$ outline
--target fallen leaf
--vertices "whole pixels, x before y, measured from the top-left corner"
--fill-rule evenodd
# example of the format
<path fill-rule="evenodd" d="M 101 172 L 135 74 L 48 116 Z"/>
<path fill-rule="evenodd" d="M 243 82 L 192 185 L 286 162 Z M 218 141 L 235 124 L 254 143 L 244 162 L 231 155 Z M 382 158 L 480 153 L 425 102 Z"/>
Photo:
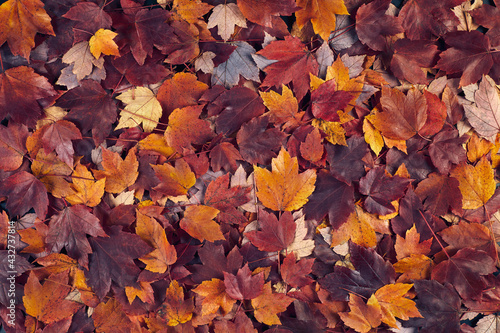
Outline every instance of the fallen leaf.
<path fill-rule="evenodd" d="M 265 206 L 276 211 L 284 210 L 285 211 L 290 211 L 299 209 L 308 201 L 308 197 L 313 193 L 316 179 L 316 175 L 315 171 L 310 169 L 303 173 L 298 174 L 298 163 L 296 157 L 291 157 L 285 149 L 281 149 L 278 157 L 272 160 L 272 172 L 266 169 L 254 166 L 255 180 L 257 187 L 256 195 L 262 202 Z"/>
<path fill-rule="evenodd" d="M 184 159 L 178 159 L 175 163 L 175 167 L 167 163 L 160 165 L 152 165 L 156 175 L 160 180 L 160 184 L 155 187 L 154 189 L 168 196 L 175 196 L 187 194 L 187 190 L 195 184 L 196 180 L 195 174 L 192 172 L 190 167 Z"/>
<path fill-rule="evenodd" d="M 391 327 L 398 328 L 396 318 L 407 320 L 411 317 L 423 317 L 418 310 L 414 301 L 404 297 L 404 296 L 413 286 L 413 284 L 396 283 L 384 286 L 377 290 L 374 295 L 380 305 L 382 313 L 382 321 Z"/>
<path fill-rule="evenodd" d="M 142 123 L 145 132 L 151 132 L 157 127 L 158 121 L 162 115 L 162 109 L 160 104 L 151 90 L 145 87 L 136 87 L 118 95 L 116 98 L 122 101 L 126 106 L 121 112 L 119 122 L 115 129 L 135 127 Z"/>
<path fill-rule="evenodd" d="M 243 28 L 247 27 L 245 18 L 236 4 L 231 3 L 227 4 L 220 4 L 215 7 L 212 12 L 209 18 L 207 28 L 212 28 L 216 26 L 218 27 L 218 33 L 224 41 L 228 40 L 234 32 L 236 26 Z"/>
<path fill-rule="evenodd" d="M 293 242 L 295 234 L 296 226 L 291 213 L 289 211 L 282 214 L 279 221 L 273 213 L 268 213 L 260 209 L 258 221 L 260 230 L 253 230 L 244 234 L 259 250 L 270 252 L 280 251 L 287 248 Z"/>
<path fill-rule="evenodd" d="M 278 317 L 277 314 L 284 312 L 287 308 L 293 301 L 293 298 L 289 297 L 284 294 L 278 293 L 272 293 L 271 282 L 268 282 L 263 286 L 262 293 L 256 297 L 251 300 L 252 307 L 254 308 L 254 315 L 257 320 L 262 323 L 268 325 L 281 325 L 281 322 Z"/>
<path fill-rule="evenodd" d="M 350 312 L 340 312 L 339 315 L 346 325 L 361 333 L 367 333 L 373 328 L 377 327 L 381 324 L 382 314 L 382 309 L 374 294 L 371 296 L 365 304 L 362 298 L 354 294 L 350 293 L 349 296 L 349 304 Z"/>
<path fill-rule="evenodd" d="M 90 38 L 89 43 L 90 51 L 97 60 L 100 57 L 101 53 L 105 55 L 109 55 L 120 56 L 117 44 L 113 40 L 118 34 L 110 30 L 101 28 Z"/>
<path fill-rule="evenodd" d="M 75 169 L 72 175 L 72 181 L 71 188 L 73 193 L 65 197 L 66 200 L 73 205 L 83 204 L 89 207 L 95 207 L 100 203 L 105 189 L 105 178 L 95 181 L 93 176 L 84 165 L 78 163 L 75 167 Z"/>
<path fill-rule="evenodd" d="M 138 175 L 138 171 L 139 163 L 136 157 L 136 149 L 131 149 L 128 153 L 125 159 L 122 159 L 119 154 L 108 149 L 102 149 L 102 165 L 105 170 L 95 170 L 94 173 L 96 179 L 105 179 L 105 191 L 112 193 L 120 193 L 136 182 Z"/>
<path fill-rule="evenodd" d="M 211 242 L 218 240 L 223 240 L 225 239 L 221 231 L 219 224 L 213 220 L 218 214 L 219 210 L 215 208 L 203 205 L 196 205 L 192 206 L 188 206 L 185 211 L 184 216 L 180 222 L 180 227 L 193 237 L 201 241 L 207 240 Z"/>
<path fill-rule="evenodd" d="M 226 292 L 226 288 L 222 280 L 213 278 L 209 281 L 205 281 L 200 285 L 193 289 L 192 291 L 205 298 L 202 300 L 202 315 L 207 315 L 215 312 L 220 308 L 222 308 L 223 313 L 229 313 L 233 307 L 237 300 L 231 298 Z"/>
<path fill-rule="evenodd" d="M 349 14 L 343 0 L 338 0 L 328 1 L 322 0 L 318 1 L 308 0 L 299 0 L 296 5 L 302 9 L 296 12 L 297 24 L 300 29 L 310 20 L 313 26 L 315 33 L 319 34 L 322 39 L 326 41 L 328 40 L 331 32 L 335 30 L 336 26 L 336 15 L 349 15 Z"/>

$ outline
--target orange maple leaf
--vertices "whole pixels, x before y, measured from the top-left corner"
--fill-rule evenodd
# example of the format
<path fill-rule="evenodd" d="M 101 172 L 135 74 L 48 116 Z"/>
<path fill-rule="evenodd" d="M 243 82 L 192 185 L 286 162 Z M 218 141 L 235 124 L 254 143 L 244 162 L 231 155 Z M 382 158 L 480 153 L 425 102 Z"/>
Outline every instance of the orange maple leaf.
<path fill-rule="evenodd" d="M 134 148 L 129 151 L 125 159 L 123 160 L 118 153 L 109 150 L 104 148 L 102 150 L 102 165 L 105 170 L 95 170 L 94 173 L 96 179 L 106 179 L 105 186 L 105 191 L 112 193 L 122 193 L 126 188 L 134 183 L 138 176 L 138 169 L 139 163 L 136 157 L 136 149 Z"/>
<path fill-rule="evenodd" d="M 219 279 L 214 278 L 209 281 L 203 281 L 201 285 L 192 290 L 199 295 L 204 297 L 202 304 L 202 316 L 214 313 L 221 307 L 224 313 L 229 313 L 236 302 L 237 301 L 232 298 L 226 293 L 226 289 L 223 281 Z"/>
<path fill-rule="evenodd" d="M 278 157 L 272 159 L 272 172 L 266 169 L 254 166 L 254 172 L 257 189 L 256 195 L 263 204 L 266 207 L 276 211 L 291 211 L 300 209 L 308 200 L 315 188 L 316 172 L 313 168 L 299 174 L 298 169 L 298 164 L 296 156 L 292 158 L 286 150 L 282 148 L 279 153 Z"/>
<path fill-rule="evenodd" d="M 258 321 L 267 325 L 281 325 L 281 322 L 278 317 L 277 314 L 284 312 L 293 300 L 293 298 L 289 297 L 284 294 L 278 293 L 272 293 L 271 282 L 267 282 L 263 287 L 263 291 L 260 295 L 250 301 L 254 310 L 254 316 Z"/>
<path fill-rule="evenodd" d="M 37 32 L 51 35 L 55 35 L 51 23 L 51 19 L 44 9 L 44 3 L 39 0 L 10 0 L 0 5 L 0 20 L 1 24 L 0 33 L 0 46 L 7 41 L 11 50 L 14 55 L 19 55 L 29 60 L 30 52 L 35 45 L 34 37 Z"/>
<path fill-rule="evenodd" d="M 223 240 L 225 239 L 218 223 L 213 220 L 218 214 L 219 210 L 215 208 L 203 205 L 195 205 L 193 206 L 188 206 L 184 214 L 184 218 L 180 222 L 180 227 L 193 237 L 201 241 L 207 240 L 211 242 L 218 240 Z"/>

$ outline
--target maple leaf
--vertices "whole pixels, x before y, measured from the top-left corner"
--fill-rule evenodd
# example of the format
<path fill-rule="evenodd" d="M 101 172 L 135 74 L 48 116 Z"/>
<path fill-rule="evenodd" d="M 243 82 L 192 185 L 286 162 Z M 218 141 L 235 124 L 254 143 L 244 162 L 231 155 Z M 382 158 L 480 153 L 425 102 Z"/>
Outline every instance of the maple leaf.
<path fill-rule="evenodd" d="M 175 167 L 167 163 L 160 165 L 151 165 L 157 177 L 159 178 L 160 182 L 154 189 L 168 196 L 175 196 L 187 194 L 187 190 L 195 184 L 196 180 L 195 174 L 191 170 L 187 162 L 183 159 L 178 159 L 175 163 Z"/>
<path fill-rule="evenodd" d="M 101 143 L 111 130 L 111 125 L 116 121 L 116 105 L 100 84 L 92 80 L 83 80 L 80 86 L 68 91 L 57 100 L 57 105 L 63 108 L 71 109 L 65 119 L 75 123 L 81 130 L 83 134 L 91 130 L 94 141 L 97 145 Z"/>
<path fill-rule="evenodd" d="M 95 3 L 89 2 L 79 2 L 63 15 L 63 17 L 77 22 L 73 27 L 74 39 L 73 43 L 77 43 L 87 39 L 100 29 L 110 29 L 112 22 L 112 18 L 105 10 Z"/>
<path fill-rule="evenodd" d="M 37 32 L 51 35 L 55 35 L 53 28 L 51 24 L 51 19 L 44 9 L 44 3 L 38 0 L 10 0 L 0 5 L 0 21 L 3 27 L 0 33 L 0 46 L 7 41 L 10 49 L 13 54 L 22 56 L 29 61 L 30 51 L 35 45 L 34 38 Z"/>
<path fill-rule="evenodd" d="M 382 309 L 375 296 L 373 295 L 368 299 L 367 304 L 363 302 L 362 298 L 354 294 L 350 293 L 349 296 L 349 307 L 351 311 L 347 313 L 343 312 L 338 313 L 346 325 L 361 333 L 366 333 L 380 325 L 382 321 Z"/>
<path fill-rule="evenodd" d="M 136 157 L 136 149 L 131 149 L 123 161 L 119 154 L 107 149 L 102 149 L 102 165 L 105 170 L 95 170 L 94 173 L 96 179 L 105 179 L 105 191 L 112 193 L 121 193 L 129 186 L 135 183 L 138 175 L 138 168 L 139 164 Z"/>
<path fill-rule="evenodd" d="M 163 273 L 167 270 L 168 266 L 174 264 L 177 259 L 177 253 L 174 246 L 169 243 L 166 237 L 165 229 L 152 217 L 149 217 L 137 211 L 136 234 L 140 236 L 144 241 L 154 248 L 154 250 L 146 255 L 138 259 L 146 264 L 146 269 L 152 272 Z"/>
<path fill-rule="evenodd" d="M 410 180 L 398 176 L 390 177 L 386 176 L 384 167 L 378 167 L 370 170 L 360 181 L 360 193 L 368 196 L 365 200 L 364 205 L 368 212 L 383 215 L 391 213 L 395 211 L 392 201 L 396 200 L 404 195 L 404 192 L 410 181 Z"/>
<path fill-rule="evenodd" d="M 410 89 L 406 96 L 399 90 L 383 87 L 382 92 L 381 102 L 384 112 L 380 112 L 373 115 L 367 116 L 370 122 L 381 132 L 383 136 L 391 139 L 402 140 L 407 140 L 419 132 L 423 127 L 427 119 L 427 107 L 424 95 L 414 88 Z"/>
<path fill-rule="evenodd" d="M 436 173 L 432 173 L 425 179 L 420 182 L 415 190 L 415 192 L 424 203 L 425 209 L 438 216 L 445 215 L 450 209 L 458 211 L 462 208 L 462 194 L 459 188 L 459 182 L 455 178 L 442 175 Z"/>
<path fill-rule="evenodd" d="M 443 285 L 436 281 L 432 280 L 415 280 L 414 285 L 418 297 L 416 301 L 417 307 L 423 318 L 411 318 L 406 326 L 420 327 L 421 331 L 426 333 L 435 332 L 460 332 L 459 324 L 461 301 L 459 296 L 450 285 Z"/>
<path fill-rule="evenodd" d="M 185 211 L 184 216 L 180 222 L 180 227 L 193 237 L 201 241 L 207 240 L 211 242 L 218 240 L 223 240 L 225 239 L 218 223 L 213 220 L 218 214 L 219 210 L 215 208 L 203 205 L 195 205 L 193 206 L 188 206 Z"/>
<path fill-rule="evenodd" d="M 379 51 L 385 50 L 387 46 L 387 37 L 395 35 L 403 32 L 401 25 L 400 19 L 393 16 L 390 16 L 385 14 L 390 4 L 391 0 L 376 0 L 368 4 L 363 4 L 358 10 L 356 14 L 356 31 L 361 42 L 367 45 L 374 50 Z"/>
<path fill-rule="evenodd" d="M 463 146 L 467 139 L 465 135 L 458 137 L 459 132 L 453 129 L 451 130 L 442 130 L 434 136 L 433 141 L 429 146 L 429 154 L 433 164 L 437 167 L 441 174 L 447 174 L 450 170 L 453 164 L 458 164 L 466 161 L 466 155 Z"/>
<path fill-rule="evenodd" d="M 414 224 L 412 228 L 406 231 L 406 237 L 404 238 L 396 234 L 396 242 L 394 248 L 396 252 L 398 261 L 413 254 L 420 254 L 425 255 L 429 254 L 431 249 L 432 239 L 430 239 L 420 242 L 420 235 L 417 231 Z"/>
<path fill-rule="evenodd" d="M 330 173 L 325 170 L 320 170 L 317 176 L 317 182 L 313 193 L 309 196 L 308 201 L 304 207 L 304 212 L 307 219 L 311 219 L 317 221 L 322 221 L 328 213 L 330 224 L 338 229 L 342 224 L 346 222 L 349 216 L 354 210 L 354 188 L 339 180 Z"/>
<path fill-rule="evenodd" d="M 41 107 L 37 101 L 57 95 L 57 93 L 45 77 L 39 75 L 31 68 L 24 66 L 19 66 L 7 70 L 0 75 L 0 118 L 4 118 L 10 116 L 15 122 L 26 125 L 33 128 L 41 115 Z M 6 4 L 5 2 L 2 7 Z"/>
<path fill-rule="evenodd" d="M 349 293 L 355 293 L 368 298 L 378 289 L 387 284 L 394 283 L 395 273 L 394 269 L 391 264 L 387 262 L 378 254 L 374 250 L 365 248 L 349 241 L 349 252 L 351 255 L 351 262 L 356 270 L 340 266 L 334 266 L 334 272 L 328 274 L 319 280 L 320 285 L 325 289 L 330 292 L 332 299 L 340 301 L 348 300 Z"/>
<path fill-rule="evenodd" d="M 498 2 L 494 0 L 496 7 L 486 3 L 483 3 L 480 7 L 473 10 L 470 13 L 472 16 L 475 23 L 489 29 L 485 34 L 489 37 L 491 41 L 494 46 L 498 46 L 499 42 L 499 37 L 500 21 L 490 18 L 494 17 L 496 18 L 499 13 L 499 9 Z"/>
<path fill-rule="evenodd" d="M 297 0 L 297 6 L 302 8 L 295 13 L 298 26 L 300 29 L 310 20 L 313 26 L 314 32 L 320 35 L 323 40 L 328 41 L 331 32 L 336 30 L 336 15 L 349 15 L 349 14 L 343 0 L 335 0 L 331 1 L 325 0 L 316 1 L 310 0 Z"/>
<path fill-rule="evenodd" d="M 101 53 L 105 55 L 109 55 L 120 56 L 117 44 L 113 40 L 118 34 L 110 30 L 101 28 L 90 38 L 89 43 L 90 51 L 97 60 L 100 57 Z"/>
<path fill-rule="evenodd" d="M 315 128 L 306 136 L 306 140 L 300 144 L 300 152 L 303 158 L 313 163 L 319 162 L 323 156 L 324 149 L 322 145 L 322 140 L 321 135 L 318 129 Z"/>
<path fill-rule="evenodd" d="M 197 251 L 202 264 L 189 266 L 191 273 L 193 271 L 192 278 L 195 283 L 202 283 L 202 281 L 209 280 L 216 278 L 221 280 L 224 279 L 223 271 L 236 274 L 241 267 L 243 262 L 243 258 L 238 249 L 238 247 L 234 247 L 226 256 L 223 246 L 208 242 L 205 243 L 202 248 Z"/>
<path fill-rule="evenodd" d="M 302 100 L 309 88 L 309 73 L 316 75 L 318 70 L 318 63 L 311 53 L 306 49 L 298 38 L 286 36 L 284 41 L 273 41 L 257 53 L 271 60 L 278 60 L 272 64 L 263 69 L 268 74 L 262 84 L 263 87 L 278 86 L 292 82 L 294 86 L 293 89 L 298 100 Z"/>
<path fill-rule="evenodd" d="M 416 280 L 422 280 L 429 279 L 431 275 L 431 272 L 434 266 L 432 259 L 431 259 L 425 255 L 419 254 L 411 254 L 410 256 L 402 259 L 397 262 L 393 265 L 396 272 L 403 274 L 396 280 L 401 283 L 410 282 Z"/>
<path fill-rule="evenodd" d="M 226 320 L 218 320 L 214 321 L 214 333 L 236 332 L 247 333 L 257 333 L 259 332 L 255 329 L 251 320 L 247 315 L 242 312 L 237 312 L 234 319 L 230 321 Z"/>
<path fill-rule="evenodd" d="M 242 212 L 236 208 L 247 203 L 250 201 L 249 195 L 251 190 L 249 187 L 240 186 L 238 185 L 229 187 L 229 173 L 222 176 L 217 178 L 208 184 L 205 194 L 205 205 L 210 206 L 219 210 L 217 217 L 220 220 L 226 223 L 243 224 L 248 221 L 245 217 Z"/>
<path fill-rule="evenodd" d="M 439 234 L 448 245 L 446 249 L 449 251 L 457 250 L 469 247 L 484 251 L 491 255 L 494 259 L 497 247 L 495 244 L 494 237 L 487 226 L 476 223 L 468 223 L 462 222 L 456 225 L 453 225 L 439 232 Z"/>
<path fill-rule="evenodd" d="M 74 152 L 72 140 L 82 139 L 81 133 L 73 123 L 64 120 L 60 120 L 42 128 L 41 142 L 43 143 L 45 153 L 49 153 L 55 150 L 59 158 L 70 167 L 73 168 L 73 158 Z"/>
<path fill-rule="evenodd" d="M 365 165 L 364 158 L 369 152 L 368 147 L 363 138 L 359 137 L 351 137 L 346 142 L 347 146 L 335 145 L 326 145 L 327 157 L 330 167 L 330 173 L 338 179 L 345 182 L 349 185 L 351 185 L 353 181 L 359 180 L 365 173 Z"/>
<path fill-rule="evenodd" d="M 213 68 L 211 80 L 212 85 L 221 84 L 228 88 L 230 88 L 238 84 L 241 76 L 247 79 L 260 83 L 259 73 L 259 69 L 253 58 L 256 51 L 249 43 L 238 41 L 230 44 L 236 46 L 236 49 L 234 50 L 226 61 Z"/>
<path fill-rule="evenodd" d="M 174 0 L 173 5 L 173 9 L 175 9 L 176 13 L 180 15 L 187 22 L 192 24 L 198 22 L 199 18 L 208 13 L 213 6 L 203 2 L 199 0 Z"/>
<path fill-rule="evenodd" d="M 299 209 L 308 201 L 308 197 L 313 193 L 315 187 L 314 184 L 316 180 L 316 172 L 310 169 L 300 174 L 298 172 L 298 164 L 296 156 L 292 158 L 286 150 L 282 148 L 279 153 L 278 157 L 272 160 L 272 172 L 266 169 L 254 166 L 255 180 L 257 188 L 256 195 L 266 207 L 278 211 L 283 210 L 290 211 Z"/>
<path fill-rule="evenodd" d="M 312 112 L 315 117 L 328 121 L 339 121 L 339 117 L 336 111 L 342 110 L 347 107 L 347 106 L 353 97 L 350 93 L 342 90 L 336 90 L 338 84 L 333 80 L 329 80 L 321 85 L 313 91 L 311 96 L 312 102 Z"/>
<path fill-rule="evenodd" d="M 384 140 L 381 134 L 378 130 L 374 128 L 373 124 L 365 117 L 363 121 L 363 130 L 365 142 L 367 142 L 374 153 L 378 156 L 380 153 L 385 144 L 384 145 Z"/>
<path fill-rule="evenodd" d="M 269 164 L 272 158 L 276 158 L 276 153 L 284 144 L 286 140 L 286 134 L 281 131 L 277 128 L 272 128 L 268 129 L 269 120 L 265 115 L 251 120 L 245 124 L 243 124 L 237 134 L 237 142 L 240 149 L 241 156 L 248 162 L 252 164 Z"/>
<path fill-rule="evenodd" d="M 212 169 L 217 172 L 223 169 L 231 172 L 235 172 L 238 166 L 236 160 L 243 160 L 243 158 L 239 152 L 234 145 L 228 142 L 222 142 L 214 147 L 210 152 L 210 161 Z"/>
<path fill-rule="evenodd" d="M 313 279 L 307 275 L 311 273 L 314 259 L 303 259 L 296 262 L 296 258 L 293 252 L 287 255 L 283 261 L 281 268 L 281 275 L 284 282 L 295 288 L 301 288 L 313 282 Z"/>
<path fill-rule="evenodd" d="M 238 130 L 246 122 L 263 114 L 265 109 L 262 100 L 258 94 L 252 90 L 245 87 L 234 87 L 229 90 L 222 93 L 213 103 L 213 110 L 209 110 L 209 116 L 217 114 L 215 122 L 217 133 L 222 133 L 229 135 Z"/>
<path fill-rule="evenodd" d="M 241 12 L 237 5 L 233 3 L 227 4 L 220 4 L 215 7 L 212 12 L 210 16 L 208 21 L 207 28 L 212 28 L 216 26 L 218 27 L 218 33 L 224 41 L 228 40 L 234 32 L 236 26 L 243 28 L 247 28 L 246 20 L 244 16 Z"/>
<path fill-rule="evenodd" d="M 369 214 L 363 211 L 361 207 L 357 206 L 355 208 L 355 212 L 351 213 L 346 222 L 332 232 L 332 239 L 331 246 L 333 247 L 344 243 L 350 239 L 352 242 L 365 247 L 374 247 L 377 243 L 376 234 L 374 229 L 369 220 L 374 218 Z"/>
<path fill-rule="evenodd" d="M 214 134 L 210 127 L 210 123 L 199 118 L 203 108 L 202 106 L 189 106 L 183 108 L 175 109 L 169 116 L 168 126 L 164 134 L 168 145 L 180 152 L 184 148 L 190 148 L 192 144 L 203 144 L 212 138 Z"/>
<path fill-rule="evenodd" d="M 209 281 L 204 281 L 201 285 L 191 290 L 199 295 L 204 297 L 202 304 L 202 315 L 214 313 L 221 307 L 224 313 L 229 313 L 233 307 L 237 300 L 232 299 L 225 291 L 225 286 L 223 281 L 219 279 L 214 278 Z"/>
<path fill-rule="evenodd" d="M 282 91 L 281 95 L 278 93 L 273 91 L 265 92 L 259 92 L 264 104 L 269 110 L 269 121 L 276 124 L 276 125 L 280 125 L 295 117 L 298 111 L 298 104 L 297 100 L 294 96 L 292 91 L 286 86 L 282 84 Z"/>
<path fill-rule="evenodd" d="M 399 15 L 401 22 L 406 34 L 410 39 L 415 40 L 421 39 L 426 40 L 434 40 L 442 36 L 446 33 L 451 31 L 455 31 L 459 23 L 458 19 L 450 8 L 460 5 L 465 0 L 446 0 L 438 2 L 427 0 L 410 0 L 402 7 Z"/>
<path fill-rule="evenodd" d="M 433 41 L 424 40 L 398 39 L 394 44 L 394 54 L 391 61 L 390 67 L 395 76 L 400 79 L 404 79 L 415 84 L 425 84 L 428 82 L 426 73 L 421 68 L 432 68 L 437 62 L 438 47 Z"/>
<path fill-rule="evenodd" d="M 13 171 L 19 168 L 22 164 L 24 155 L 27 151 L 26 146 L 26 142 L 28 135 L 27 127 L 13 122 L 9 122 L 8 127 L 0 125 L 0 155 L 3 157 L 0 160 L 0 170 L 7 171 Z"/>
<path fill-rule="evenodd" d="M 122 306 L 116 298 L 112 297 L 106 302 L 101 302 L 94 310 L 92 316 L 94 323 L 96 332 L 113 332 L 131 330 L 132 332 L 132 323 L 128 316 L 123 310 Z"/>
<path fill-rule="evenodd" d="M 89 41 L 83 41 L 72 46 L 62 57 L 62 61 L 67 64 L 73 64 L 72 73 L 76 75 L 77 80 L 79 81 L 83 79 L 88 75 L 92 73 L 93 65 L 101 69 L 104 65 L 104 59 L 96 59 L 90 51 Z"/>
<path fill-rule="evenodd" d="M 270 252 L 280 251 L 286 248 L 293 243 L 296 227 L 296 226 L 291 213 L 287 212 L 281 215 L 279 221 L 274 214 L 265 212 L 264 210 L 260 210 L 258 222 L 261 230 L 255 230 L 245 233 L 245 236 L 260 250 Z"/>
<path fill-rule="evenodd" d="M 254 315 L 257 320 L 258 321 L 267 325 L 280 325 L 281 323 L 277 315 L 277 314 L 285 311 L 289 305 L 293 302 L 293 298 L 281 293 L 272 293 L 271 282 L 268 282 L 263 286 L 261 294 L 251 300 L 252 307 L 254 308 Z"/>
<path fill-rule="evenodd" d="M 26 313 L 47 324 L 53 323 L 73 315 L 83 304 L 65 299 L 71 290 L 71 288 L 68 284 L 68 276 L 67 272 L 57 273 L 52 275 L 45 281 L 43 285 L 39 282 L 35 274 L 30 272 L 25 288 L 25 294 L 23 297 L 23 303 L 26 309 Z"/>
<path fill-rule="evenodd" d="M 493 259 L 483 251 L 480 251 L 469 248 L 465 248 L 460 250 L 452 257 L 447 260 L 440 263 L 432 270 L 432 279 L 436 280 L 441 283 L 448 282 L 454 286 L 462 298 L 467 299 L 478 299 L 486 286 L 486 284 L 482 276 L 493 273 L 496 270 Z"/>
<path fill-rule="evenodd" d="M 165 319 L 168 321 L 167 326 L 176 326 L 187 322 L 192 319 L 194 308 L 193 301 L 192 299 L 184 300 L 184 292 L 183 288 L 179 285 L 177 281 L 173 280 L 170 284 L 166 291 L 166 299 L 162 306 L 162 311 L 165 315 Z"/>
<path fill-rule="evenodd" d="M 403 297 L 413 286 L 413 284 L 407 284 L 397 283 L 384 286 L 377 290 L 374 295 L 380 305 L 382 314 L 382 322 L 383 322 L 392 327 L 397 328 L 397 324 L 396 317 L 407 321 L 411 317 L 423 317 L 419 312 L 414 301 Z"/>
<path fill-rule="evenodd" d="M 135 87 L 117 96 L 116 98 L 126 104 L 120 115 L 119 123 L 115 128 L 115 130 L 122 128 L 129 128 L 137 126 L 142 123 L 144 131 L 149 132 L 153 131 L 158 126 L 158 121 L 162 115 L 162 109 L 160 104 L 151 90 L 145 87 Z"/>
<path fill-rule="evenodd" d="M 49 225 L 49 230 L 45 241 L 52 253 L 58 253 L 64 246 L 69 256 L 76 258 L 81 265 L 88 269 L 88 254 L 93 253 L 85 234 L 95 237 L 106 237 L 107 235 L 102 228 L 99 220 L 95 215 L 91 214 L 85 206 L 81 205 L 76 205 L 65 209 L 56 214 L 52 215 Z"/>
<path fill-rule="evenodd" d="M 141 271 L 136 265 L 133 260 L 142 257 L 151 252 L 151 247 L 135 234 L 123 232 L 119 226 L 113 226 L 107 230 L 108 237 L 93 237 L 88 239 L 93 251 L 89 256 L 89 269 L 84 272 L 90 286 L 101 301 L 104 298 L 110 289 L 112 281 L 120 287 L 131 286 L 140 287 L 136 280 Z"/>
<path fill-rule="evenodd" d="M 268 27 L 273 27 L 273 16 L 289 16 L 299 9 L 295 4 L 295 1 L 291 0 L 266 0 L 262 1 L 256 0 L 238 0 L 237 4 L 243 15 L 252 22 Z"/>
<path fill-rule="evenodd" d="M 85 166 L 84 166 L 79 163 L 76 166 L 72 176 L 73 183 L 71 185 L 72 193 L 64 198 L 70 203 L 74 205 L 80 204 L 84 204 L 89 207 L 93 207 L 99 204 L 104 193 L 105 185 L 105 178 L 95 181 L 92 175 Z"/>
<path fill-rule="evenodd" d="M 160 87 L 158 91 L 157 98 L 161 105 L 163 110 L 166 114 L 170 114 L 175 109 L 198 104 L 198 100 L 208 88 L 207 84 L 198 81 L 196 76 L 190 73 L 176 73 L 172 78 L 165 81 Z"/>
<path fill-rule="evenodd" d="M 444 71 L 448 74 L 458 73 L 462 73 L 459 86 L 463 87 L 478 82 L 482 75 L 488 74 L 494 63 L 493 57 L 490 50 L 491 46 L 488 37 L 478 31 L 457 31 L 445 35 L 444 39 L 446 44 L 451 46 L 440 54 L 440 59 L 437 64 L 436 67 Z"/>
<path fill-rule="evenodd" d="M 464 105 L 464 108 L 467 119 L 479 135 L 494 143 L 496 135 L 500 130 L 500 97 L 495 82 L 488 76 L 483 76 L 478 89 L 474 94 L 475 105 Z"/>
<path fill-rule="evenodd" d="M 32 208 L 34 209 L 39 218 L 44 219 L 47 213 L 49 203 L 46 189 L 42 182 L 26 171 L 20 171 L 13 174 L 2 182 L 2 186 L 0 189 L 0 195 L 7 196 L 6 207 L 11 217 L 22 216 Z"/>
<path fill-rule="evenodd" d="M 224 272 L 224 284 L 226 288 L 226 293 L 232 298 L 238 300 L 253 299 L 257 297 L 262 294 L 264 285 L 264 272 L 262 272 L 252 275 L 250 269 L 248 268 L 248 264 L 247 264 L 240 269 L 239 269 L 236 275 Z"/>
<path fill-rule="evenodd" d="M 474 166 L 464 163 L 459 165 L 450 172 L 450 176 L 459 180 L 459 187 L 463 197 L 462 208 L 467 209 L 475 209 L 482 206 L 493 196 L 495 189 L 494 172 L 488 160 L 484 157 Z"/>

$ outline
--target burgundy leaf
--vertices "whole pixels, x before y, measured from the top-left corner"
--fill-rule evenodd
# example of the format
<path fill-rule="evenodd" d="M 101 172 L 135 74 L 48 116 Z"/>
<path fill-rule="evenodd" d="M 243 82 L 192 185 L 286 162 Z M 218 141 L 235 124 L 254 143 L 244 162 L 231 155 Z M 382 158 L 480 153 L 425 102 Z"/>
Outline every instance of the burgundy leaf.
<path fill-rule="evenodd" d="M 224 283 L 226 288 L 226 292 L 231 298 L 239 300 L 247 300 L 252 299 L 258 296 L 262 293 L 262 289 L 264 284 L 264 271 L 252 276 L 250 269 L 248 267 L 247 263 L 243 268 L 239 269 L 236 275 L 224 272 Z"/>
<path fill-rule="evenodd" d="M 260 250 L 270 252 L 280 251 L 287 248 L 294 240 L 296 225 L 293 219 L 291 212 L 284 212 L 281 216 L 279 221 L 273 213 L 268 213 L 261 208 L 259 211 L 259 219 L 258 219 L 260 230 L 255 230 L 245 233 L 245 236 Z"/>

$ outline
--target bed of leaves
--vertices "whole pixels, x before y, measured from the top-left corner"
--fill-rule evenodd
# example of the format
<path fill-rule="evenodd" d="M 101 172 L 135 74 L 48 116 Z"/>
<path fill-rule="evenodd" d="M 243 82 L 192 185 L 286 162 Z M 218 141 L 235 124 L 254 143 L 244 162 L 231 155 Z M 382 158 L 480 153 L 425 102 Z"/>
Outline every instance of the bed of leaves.
<path fill-rule="evenodd" d="M 500 328 L 499 223 L 500 195 L 498 184 L 500 113 L 500 1 L 410 0 L 391 4 L 389 0 L 157 0 L 44 0 L 9 0 L 0 5 L 0 203 L 0 323 L 7 332 L 373 332 L 402 331 L 405 327 L 424 332 L 498 332 Z"/>

